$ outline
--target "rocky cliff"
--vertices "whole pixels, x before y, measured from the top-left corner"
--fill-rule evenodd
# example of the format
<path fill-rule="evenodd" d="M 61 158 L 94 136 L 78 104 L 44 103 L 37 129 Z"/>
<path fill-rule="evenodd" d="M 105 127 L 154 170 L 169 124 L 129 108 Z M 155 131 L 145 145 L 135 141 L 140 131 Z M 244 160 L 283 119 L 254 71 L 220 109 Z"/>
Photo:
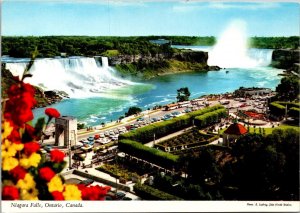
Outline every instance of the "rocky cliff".
<path fill-rule="evenodd" d="M 181 51 L 172 53 L 168 53 L 151 55 L 152 54 L 144 55 L 122 55 L 114 56 L 109 58 L 109 63 L 111 66 L 115 66 L 118 71 L 124 76 L 129 75 L 137 77 L 146 78 L 151 78 L 155 76 L 170 73 L 180 72 L 187 71 L 200 71 L 219 70 L 220 68 L 215 66 L 210 68 L 207 64 L 208 56 L 208 52 L 198 51 L 184 50 L 186 51 Z"/>
<path fill-rule="evenodd" d="M 274 50 L 272 56 L 272 66 L 277 68 L 291 70 L 291 69 L 296 72 L 299 72 L 299 68 L 298 63 L 299 65 L 300 50 L 298 49 L 294 50 L 286 49 L 277 49 L 279 50 Z M 297 70 L 294 70 L 295 69 Z"/>
<path fill-rule="evenodd" d="M 109 57 L 109 65 L 114 66 L 122 64 L 136 63 L 141 62 L 147 63 L 165 60 L 176 59 L 174 60 L 182 61 L 198 63 L 203 63 L 207 64 L 208 54 L 207 52 L 199 51 L 183 51 L 185 52 L 169 53 L 157 54 L 153 55 L 149 54 L 141 55 L 142 54 L 134 55 L 120 55 Z"/>

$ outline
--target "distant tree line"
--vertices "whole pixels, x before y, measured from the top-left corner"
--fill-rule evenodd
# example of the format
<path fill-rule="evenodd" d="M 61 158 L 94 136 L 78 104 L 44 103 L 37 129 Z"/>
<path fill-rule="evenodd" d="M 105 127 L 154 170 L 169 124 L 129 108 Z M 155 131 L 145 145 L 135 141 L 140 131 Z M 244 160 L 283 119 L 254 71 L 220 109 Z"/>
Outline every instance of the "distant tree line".
<path fill-rule="evenodd" d="M 24 37 L 6 36 L 2 36 L 2 55 L 8 55 L 14 57 L 30 57 L 36 46 L 39 52 L 38 57 L 51 57 L 58 56 L 62 53 L 65 53 L 69 56 L 83 56 L 106 55 L 108 50 L 113 50 L 118 54 L 123 54 L 134 55 L 139 54 L 150 55 L 148 54 L 155 55 L 161 53 L 171 53 L 175 50 L 169 45 L 203 45 L 207 46 L 214 45 L 216 41 L 216 38 L 211 36 L 206 37 L 186 36 L 139 36 L 141 37 L 134 36 L 130 37 L 94 36 L 43 36 L 39 37 L 29 36 Z M 252 47 L 261 48 L 299 48 L 299 36 L 293 36 L 291 37 L 253 37 L 250 42 Z M 157 45 L 148 41 L 156 39 L 164 39 L 169 41 L 169 44 L 165 45 Z"/>
<path fill-rule="evenodd" d="M 250 46 L 253 47 L 258 48 L 277 49 L 283 49 L 288 48 L 295 49 L 299 48 L 299 36 L 293 36 L 289 37 L 252 37 L 250 41 Z"/>

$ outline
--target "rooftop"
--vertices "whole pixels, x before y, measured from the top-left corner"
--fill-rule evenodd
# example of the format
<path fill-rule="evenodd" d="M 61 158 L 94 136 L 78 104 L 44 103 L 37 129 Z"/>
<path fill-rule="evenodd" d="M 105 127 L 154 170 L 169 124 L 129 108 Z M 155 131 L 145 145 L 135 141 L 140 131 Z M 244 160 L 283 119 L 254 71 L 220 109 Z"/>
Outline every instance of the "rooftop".
<path fill-rule="evenodd" d="M 236 135 L 243 135 L 247 133 L 248 132 L 246 128 L 241 124 L 237 123 L 233 123 L 235 124 L 231 124 L 224 132 L 225 134 Z"/>

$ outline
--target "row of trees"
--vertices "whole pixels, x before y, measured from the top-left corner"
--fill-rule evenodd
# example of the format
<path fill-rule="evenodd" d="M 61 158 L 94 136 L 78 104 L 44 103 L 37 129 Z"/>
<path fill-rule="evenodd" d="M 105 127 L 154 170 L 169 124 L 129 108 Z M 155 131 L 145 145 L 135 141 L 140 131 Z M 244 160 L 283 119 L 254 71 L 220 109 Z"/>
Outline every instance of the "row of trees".
<path fill-rule="evenodd" d="M 173 49 L 168 45 L 158 45 L 150 43 L 147 37 L 99 37 L 77 36 L 45 36 L 41 37 L 2 37 L 2 55 L 8 55 L 14 57 L 30 57 L 36 46 L 39 52 L 38 57 L 51 57 L 58 56 L 62 53 L 65 53 L 70 56 L 84 56 L 105 55 L 107 50 L 118 50 L 118 53 L 123 54 L 135 55 L 139 54 L 148 55 L 155 55 L 159 53 L 172 53 Z"/>
<path fill-rule="evenodd" d="M 216 37 L 174 36 L 157 36 L 123 37 L 101 36 L 96 37 L 88 36 L 48 36 L 36 37 L 32 36 L 22 37 L 16 37 L 2 36 L 2 55 L 9 55 L 13 57 L 30 57 L 36 46 L 39 51 L 38 57 L 51 57 L 60 55 L 61 52 L 66 53 L 69 55 L 85 56 L 104 55 L 107 50 L 118 50 L 119 53 L 132 55 L 141 54 L 147 55 L 150 54 L 154 55 L 158 53 L 171 53 L 174 51 L 169 44 L 160 46 L 150 43 L 149 40 L 158 39 L 166 39 L 170 41 L 170 44 L 185 45 L 214 45 L 216 41 Z M 299 37 L 295 36 L 291 37 L 255 37 L 251 38 L 251 46 L 258 48 L 297 48 L 299 45 Z"/>

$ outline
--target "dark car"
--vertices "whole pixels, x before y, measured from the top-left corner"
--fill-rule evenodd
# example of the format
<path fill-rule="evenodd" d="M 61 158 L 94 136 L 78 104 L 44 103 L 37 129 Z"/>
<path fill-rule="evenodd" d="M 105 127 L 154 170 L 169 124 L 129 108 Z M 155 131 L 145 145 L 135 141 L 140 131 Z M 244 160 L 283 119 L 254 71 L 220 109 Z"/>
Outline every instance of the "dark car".
<path fill-rule="evenodd" d="M 94 137 L 91 136 L 86 139 L 91 142 L 94 141 Z"/>
<path fill-rule="evenodd" d="M 119 191 L 115 193 L 116 199 L 119 200 L 123 199 L 126 195 L 124 192 L 121 192 Z"/>
<path fill-rule="evenodd" d="M 71 150 L 74 150 L 79 149 L 83 146 L 81 145 L 75 145 L 71 147 Z"/>
<path fill-rule="evenodd" d="M 128 197 L 125 196 L 125 198 L 124 196 L 122 200 L 132 201 L 131 200 L 133 199 Z"/>
<path fill-rule="evenodd" d="M 85 179 L 87 180 L 83 180 L 79 183 L 81 184 L 85 184 L 83 185 L 87 186 L 93 183 L 95 181 L 91 179 Z"/>

